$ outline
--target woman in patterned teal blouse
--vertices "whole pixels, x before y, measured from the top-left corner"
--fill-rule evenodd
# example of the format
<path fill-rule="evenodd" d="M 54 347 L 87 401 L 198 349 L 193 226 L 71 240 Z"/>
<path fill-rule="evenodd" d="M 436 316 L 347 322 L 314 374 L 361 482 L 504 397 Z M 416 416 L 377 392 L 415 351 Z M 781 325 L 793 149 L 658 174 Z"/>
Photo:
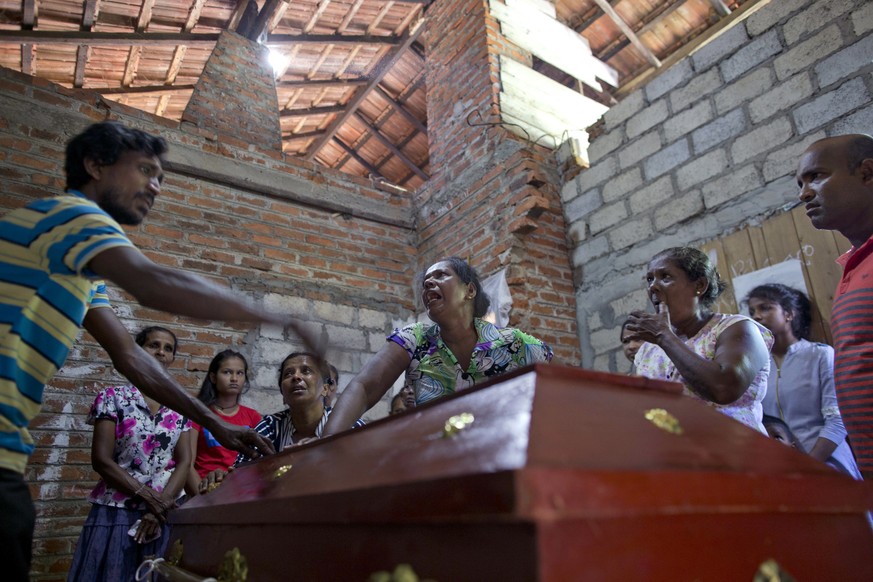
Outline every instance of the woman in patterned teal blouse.
<path fill-rule="evenodd" d="M 483 290 L 477 273 L 465 260 L 450 256 L 430 266 L 422 277 L 421 298 L 429 317 L 435 323 L 416 323 L 394 330 L 383 347 L 348 385 L 341 395 L 324 431 L 325 436 L 350 428 L 355 420 L 382 398 L 401 374 L 405 372 L 405 386 L 411 386 L 415 394 L 415 403 L 420 404 L 465 389 L 499 374 L 536 362 L 550 362 L 553 352 L 545 343 L 517 329 L 497 327 L 481 318 L 487 313 L 490 302 Z"/>

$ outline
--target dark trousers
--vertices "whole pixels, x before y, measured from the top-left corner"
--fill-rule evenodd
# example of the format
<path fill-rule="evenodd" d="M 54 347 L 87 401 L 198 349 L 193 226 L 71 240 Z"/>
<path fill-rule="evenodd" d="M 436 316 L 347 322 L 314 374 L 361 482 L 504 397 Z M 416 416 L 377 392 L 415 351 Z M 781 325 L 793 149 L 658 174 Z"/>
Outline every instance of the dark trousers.
<path fill-rule="evenodd" d="M 3 579 L 12 582 L 26 582 L 29 578 L 32 553 L 32 541 L 35 523 L 35 509 L 27 486 L 24 481 L 23 475 L 7 469 L 0 469 L 0 569 L 3 573 Z"/>

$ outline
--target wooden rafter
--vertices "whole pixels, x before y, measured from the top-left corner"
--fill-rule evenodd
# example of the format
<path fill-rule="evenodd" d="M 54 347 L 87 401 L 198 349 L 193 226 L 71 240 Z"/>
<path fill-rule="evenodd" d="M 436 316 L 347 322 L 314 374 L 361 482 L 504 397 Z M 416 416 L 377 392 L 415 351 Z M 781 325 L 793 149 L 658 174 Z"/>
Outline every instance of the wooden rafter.
<path fill-rule="evenodd" d="M 381 81 L 384 76 L 418 37 L 423 31 L 427 17 L 423 17 L 411 26 L 403 43 L 389 54 L 383 63 L 380 63 L 379 72 L 375 74 L 366 87 L 359 88 L 353 98 L 347 105 L 345 112 L 337 117 L 326 129 L 325 137 L 320 138 L 311 146 L 304 158 L 311 161 L 329 139 L 333 137 L 341 126 L 349 119 L 368 95 Z"/>
<path fill-rule="evenodd" d="M 342 105 L 331 105 L 329 106 L 320 106 L 298 109 L 284 110 L 280 112 L 280 117 L 294 117 L 318 115 L 323 115 L 344 112 L 346 111 L 346 107 Z"/>
<path fill-rule="evenodd" d="M 405 107 L 398 101 L 385 91 L 381 86 L 377 86 L 375 90 L 385 100 L 399 113 L 419 131 L 426 134 L 427 130 L 426 126 Z M 421 75 L 420 79 L 424 79 L 424 75 Z"/>
<path fill-rule="evenodd" d="M 615 24 L 627 38 L 634 47 L 656 68 L 661 66 L 661 62 L 642 42 L 632 29 L 606 0 L 593 0 Z"/>
<path fill-rule="evenodd" d="M 715 8 L 717 14 L 722 17 L 731 15 L 731 11 L 729 7 L 721 0 L 709 0 L 710 4 Z"/>
<path fill-rule="evenodd" d="M 293 81 L 280 81 L 276 83 L 277 88 L 291 88 L 304 87 L 311 88 L 315 87 L 332 86 L 340 87 L 347 86 L 357 86 L 366 85 L 369 80 L 365 77 L 360 78 L 346 79 L 317 79 Z"/>
<path fill-rule="evenodd" d="M 274 22 L 274 20 L 279 12 L 284 12 L 287 7 L 285 0 L 266 0 L 252 26 L 247 32 L 245 36 L 253 41 L 258 41 L 263 36 L 267 34 L 269 28 Z"/>
<path fill-rule="evenodd" d="M 406 109 L 402 101 L 419 88 L 424 83 L 425 75 L 421 74 L 416 81 L 407 86 L 395 100 L 380 84 L 375 90 L 395 106 L 379 117 L 373 124 L 377 129 L 390 120 L 394 113 L 400 113 L 412 123 L 414 128 L 396 147 L 401 150 L 420 132 L 426 134 L 426 127 Z M 370 132 L 357 140 L 356 147 L 362 149 L 372 136 Z M 338 160 L 334 167 L 340 168 L 350 159 L 347 155 Z M 391 158 L 386 156 L 374 166 L 379 169 Z"/>
<path fill-rule="evenodd" d="M 310 33 L 317 23 L 318 20 L 323 14 L 330 4 L 330 0 L 321 0 L 318 4 L 316 11 L 312 15 L 309 21 L 305 25 L 302 29 L 304 33 Z"/>
<path fill-rule="evenodd" d="M 417 165 L 410 159 L 393 143 L 376 128 L 360 111 L 356 111 L 354 115 L 357 120 L 365 126 L 370 133 L 411 170 L 417 175 L 424 180 L 428 180 L 429 176 Z"/>
<path fill-rule="evenodd" d="M 105 95 L 120 94 L 137 94 L 158 93 L 171 94 L 186 91 L 190 91 L 195 88 L 195 84 L 175 85 L 157 85 L 130 87 L 93 88 L 93 90 Z"/>
<path fill-rule="evenodd" d="M 349 155 L 353 158 L 373 175 L 379 178 L 384 178 L 378 170 L 371 164 L 364 159 L 352 148 L 343 142 L 342 140 L 335 136 L 331 136 L 331 140 L 336 143 Z"/>
<path fill-rule="evenodd" d="M 129 46 L 148 43 L 157 46 L 172 46 L 182 44 L 192 46 L 213 46 L 217 41 L 220 34 L 206 33 L 140 33 L 134 32 L 124 33 L 57 31 L 0 30 L 0 44 L 19 44 L 23 43 L 42 44 L 86 44 L 92 46 Z M 318 45 L 331 43 L 344 45 L 355 44 L 388 45 L 395 46 L 401 43 L 401 39 L 392 36 L 352 35 L 304 35 L 282 34 L 269 36 L 266 43 L 278 45 L 313 44 Z"/>

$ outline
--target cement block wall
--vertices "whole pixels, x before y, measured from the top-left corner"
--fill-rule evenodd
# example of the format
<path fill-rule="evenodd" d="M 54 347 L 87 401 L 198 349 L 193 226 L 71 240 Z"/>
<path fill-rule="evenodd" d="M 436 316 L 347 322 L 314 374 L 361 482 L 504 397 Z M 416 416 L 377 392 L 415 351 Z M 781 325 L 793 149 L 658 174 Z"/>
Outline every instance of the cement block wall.
<path fill-rule="evenodd" d="M 619 350 L 619 329 L 628 311 L 649 306 L 642 284 L 645 263 L 657 252 L 673 245 L 700 245 L 797 204 L 794 171 L 800 153 L 815 139 L 845 133 L 873 133 L 873 4 L 864 0 L 772 0 L 625 98 L 604 115 L 604 132 L 593 140 L 589 152 L 592 165 L 563 186 L 562 195 L 568 230 L 573 240 L 572 261 L 576 276 L 577 321 L 584 367 L 625 373 L 630 366 Z"/>

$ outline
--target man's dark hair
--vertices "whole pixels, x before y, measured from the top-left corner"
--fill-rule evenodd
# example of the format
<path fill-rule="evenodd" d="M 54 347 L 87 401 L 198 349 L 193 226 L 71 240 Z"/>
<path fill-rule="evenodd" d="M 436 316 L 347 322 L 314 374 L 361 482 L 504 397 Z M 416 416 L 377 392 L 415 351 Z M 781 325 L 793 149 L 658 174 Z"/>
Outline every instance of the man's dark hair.
<path fill-rule="evenodd" d="M 149 335 L 154 332 L 163 332 L 169 334 L 173 339 L 173 355 L 176 355 L 178 341 L 176 335 L 168 329 L 160 326 L 150 326 L 141 330 L 135 337 L 135 342 L 142 347 L 148 340 Z"/>
<path fill-rule="evenodd" d="M 873 137 L 863 134 L 854 135 L 846 147 L 846 154 L 849 172 L 854 173 L 865 159 L 873 159 Z"/>
<path fill-rule="evenodd" d="M 67 144 L 65 161 L 66 189 L 78 189 L 87 184 L 92 178 L 85 168 L 85 159 L 91 159 L 107 167 L 117 162 L 120 156 L 127 151 L 135 151 L 157 156 L 163 162 L 163 156 L 168 150 L 167 142 L 161 137 L 152 135 L 140 130 L 126 127 L 120 123 L 112 121 L 105 121 L 90 126 Z"/>

